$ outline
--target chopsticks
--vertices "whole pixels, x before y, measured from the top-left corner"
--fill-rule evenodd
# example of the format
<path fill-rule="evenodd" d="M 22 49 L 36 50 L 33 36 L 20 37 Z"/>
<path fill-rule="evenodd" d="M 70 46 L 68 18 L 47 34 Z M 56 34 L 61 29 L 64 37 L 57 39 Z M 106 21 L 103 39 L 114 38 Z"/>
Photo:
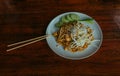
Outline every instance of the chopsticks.
<path fill-rule="evenodd" d="M 13 47 L 13 48 L 6 50 L 7 52 L 13 50 L 20 48 L 33 43 L 40 41 L 44 39 L 47 39 L 45 38 L 49 36 L 48 35 L 45 35 L 38 37 L 27 40 L 18 42 L 16 43 L 10 44 L 6 47 Z M 12 46 L 16 46 L 17 47 L 15 47 Z M 21 44 L 21 45 L 20 46 L 20 44 Z M 19 46 L 17 46 L 17 45 L 18 45 Z"/>

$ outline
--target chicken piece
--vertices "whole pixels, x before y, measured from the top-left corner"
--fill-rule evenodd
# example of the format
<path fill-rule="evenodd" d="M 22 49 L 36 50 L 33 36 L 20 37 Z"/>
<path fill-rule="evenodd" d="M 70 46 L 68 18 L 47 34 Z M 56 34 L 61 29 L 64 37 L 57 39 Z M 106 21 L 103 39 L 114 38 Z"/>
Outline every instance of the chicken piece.
<path fill-rule="evenodd" d="M 57 37 L 59 35 L 57 34 L 59 33 L 55 32 L 54 31 L 53 36 Z"/>
<path fill-rule="evenodd" d="M 70 40 L 71 42 L 71 37 L 67 34 L 65 36 L 65 40 L 69 42 Z"/>

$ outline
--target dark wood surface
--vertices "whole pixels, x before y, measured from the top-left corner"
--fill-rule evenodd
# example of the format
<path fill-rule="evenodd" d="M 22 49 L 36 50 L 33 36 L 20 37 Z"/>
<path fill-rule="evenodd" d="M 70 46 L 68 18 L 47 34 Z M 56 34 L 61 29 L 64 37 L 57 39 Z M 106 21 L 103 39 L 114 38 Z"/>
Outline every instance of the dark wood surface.
<path fill-rule="evenodd" d="M 88 76 L 93 75 L 98 76 L 116 76 L 116 75 L 120 76 L 120 0 L 0 0 L 0 76 L 37 76 L 46 75 L 55 76 L 59 75 L 64 76 L 70 76 L 68 75 L 76 76 L 74 75 L 83 76 Z M 65 59 L 55 54 L 49 47 L 46 41 L 46 40 L 41 41 L 24 47 L 19 49 L 14 50 L 9 52 L 6 52 L 7 47 L 5 47 L 9 44 L 23 40 L 24 40 L 40 36 L 45 34 L 46 29 L 50 21 L 56 16 L 60 14 L 65 12 L 69 12 L 70 11 L 75 11 L 84 13 L 89 15 L 95 19 L 100 25 L 101 28 L 103 32 L 103 42 L 101 47 L 98 51 L 97 53 L 90 57 L 82 60 L 71 60 Z"/>

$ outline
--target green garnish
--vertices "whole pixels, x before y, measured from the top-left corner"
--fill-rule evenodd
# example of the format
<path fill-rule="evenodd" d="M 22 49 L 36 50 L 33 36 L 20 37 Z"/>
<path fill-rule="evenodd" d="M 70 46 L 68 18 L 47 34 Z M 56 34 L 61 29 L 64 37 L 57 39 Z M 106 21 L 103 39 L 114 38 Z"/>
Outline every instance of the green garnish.
<path fill-rule="evenodd" d="M 61 17 L 60 21 L 57 23 L 56 22 L 56 27 L 60 27 L 65 23 L 76 21 L 79 21 L 81 23 L 82 22 L 86 22 L 92 24 L 93 23 L 93 19 L 87 18 L 89 19 L 80 20 L 79 16 L 76 14 L 68 14 L 66 15 Z"/>
<path fill-rule="evenodd" d="M 87 22 L 88 23 L 93 24 L 93 19 L 85 19 L 83 20 L 77 20 L 80 22 Z"/>

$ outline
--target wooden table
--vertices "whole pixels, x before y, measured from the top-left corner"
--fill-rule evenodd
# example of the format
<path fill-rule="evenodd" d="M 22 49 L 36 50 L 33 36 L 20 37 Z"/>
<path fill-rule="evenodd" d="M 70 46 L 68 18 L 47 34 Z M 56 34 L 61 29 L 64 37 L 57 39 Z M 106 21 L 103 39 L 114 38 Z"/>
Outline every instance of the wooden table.
<path fill-rule="evenodd" d="M 120 0 L 45 0 L 0 0 L 0 76 L 34 76 L 39 75 L 37 76 L 46 75 L 55 76 L 59 75 L 66 76 L 72 75 L 73 76 L 79 75 L 77 76 L 86 76 L 93 75 L 98 76 L 96 75 L 103 76 L 116 76 L 116 75 L 120 76 Z M 55 54 L 49 47 L 46 41 L 46 40 L 41 41 L 24 47 L 19 49 L 14 50 L 9 52 L 6 52 L 7 47 L 5 47 L 9 44 L 20 41 L 40 36 L 45 34 L 46 29 L 50 21 L 56 16 L 60 14 L 65 12 L 69 12 L 70 11 L 74 11 L 81 12 L 87 14 L 92 17 L 99 23 L 101 28 L 103 32 L 103 42 L 101 48 L 99 49 L 97 53 L 88 58 L 81 60 L 71 60 L 65 59 Z"/>

